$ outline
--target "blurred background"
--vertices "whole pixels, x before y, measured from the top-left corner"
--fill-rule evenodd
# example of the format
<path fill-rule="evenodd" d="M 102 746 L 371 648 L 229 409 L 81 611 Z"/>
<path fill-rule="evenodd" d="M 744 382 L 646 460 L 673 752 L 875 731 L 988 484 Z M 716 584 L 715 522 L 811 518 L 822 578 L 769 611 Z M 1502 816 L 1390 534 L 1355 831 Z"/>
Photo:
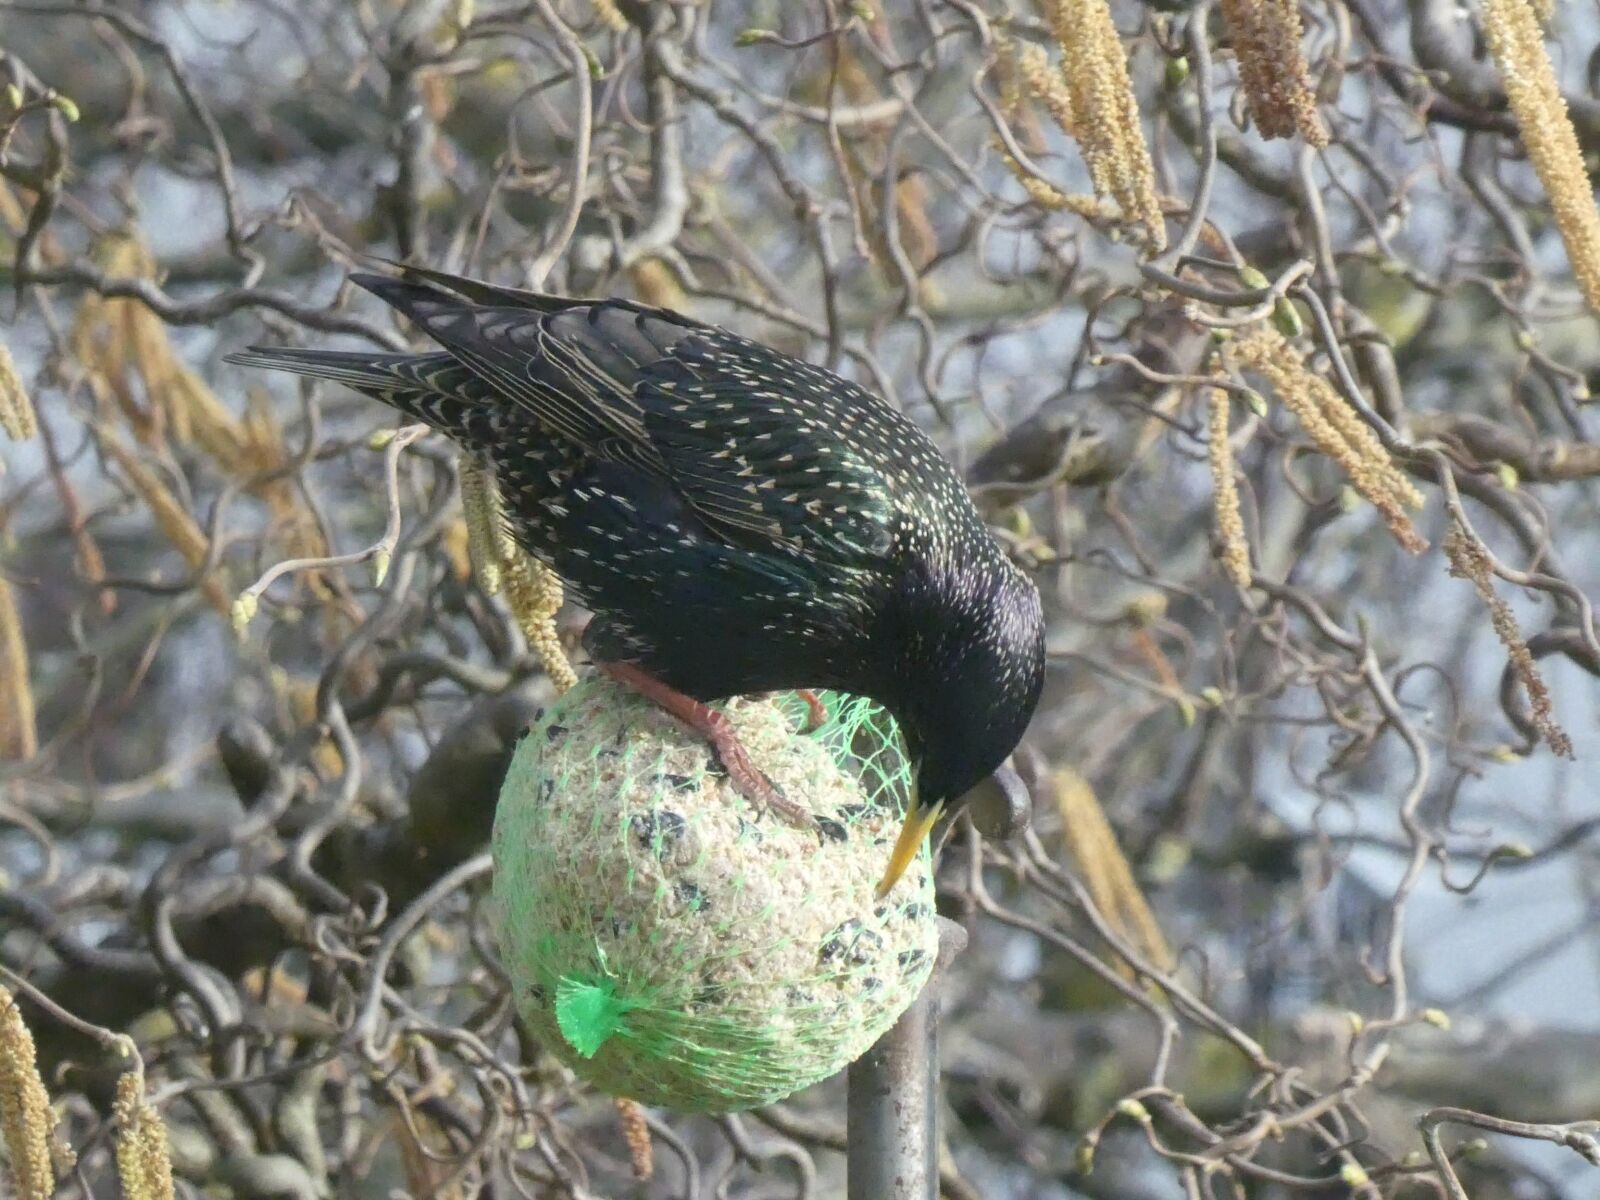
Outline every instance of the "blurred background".
<path fill-rule="evenodd" d="M 944 1195 L 964 1199 L 1473 1195 L 1480 1200 L 1594 1196 L 1597 1175 L 1560 1140 L 1600 1110 L 1600 799 L 1594 781 L 1600 526 L 1589 398 L 1600 342 L 1483 37 L 1489 16 L 1446 0 L 1152 3 L 1100 3 L 993 0 L 627 3 L 622 0 L 165 0 L 0 4 L 0 328 L 11 438 L 0 439 L 0 956 L 76 1159 L 65 1194 L 114 1195 L 110 1097 L 126 1060 L 57 1012 L 135 1038 L 151 1103 L 167 1124 L 181 1194 L 252 1196 L 827 1197 L 842 1195 L 843 1087 L 837 1080 L 737 1119 L 618 1112 L 518 1033 L 482 919 L 482 885 L 449 874 L 482 850 L 508 746 L 551 689 L 507 606 L 472 580 L 453 448 L 436 434 L 399 446 L 389 412 L 349 392 L 220 365 L 249 342 L 403 348 L 413 335 L 344 277 L 382 255 L 570 295 L 625 295 L 721 324 L 873 386 L 924 426 L 963 470 L 996 535 L 1041 587 L 1050 624 L 1048 689 L 1017 762 L 1028 797 L 987 795 L 945 836 L 939 905 L 971 938 L 944 976 Z M 1586 162 L 1600 149 L 1594 10 L 1547 0 L 1548 45 Z M 235 611 L 239 593 L 290 559 L 253 613 Z M 1409 487 L 1424 504 L 1397 517 L 1378 502 Z M 1123 55 L 1138 113 L 1114 102 Z M 1316 413 L 1367 432 L 1319 435 Z"/>

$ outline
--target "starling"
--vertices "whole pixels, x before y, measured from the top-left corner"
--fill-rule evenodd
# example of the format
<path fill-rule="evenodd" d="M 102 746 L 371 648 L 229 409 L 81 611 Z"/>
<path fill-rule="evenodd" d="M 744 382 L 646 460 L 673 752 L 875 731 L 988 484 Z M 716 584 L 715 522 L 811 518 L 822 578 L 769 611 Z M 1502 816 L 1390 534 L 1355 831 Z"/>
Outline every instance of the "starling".
<path fill-rule="evenodd" d="M 403 278 L 358 273 L 351 279 L 412 319 L 443 351 L 393 354 L 263 347 L 232 355 L 229 361 L 341 382 L 443 432 L 494 470 L 514 539 L 549 566 L 593 615 L 583 641 L 595 663 L 711 738 L 733 781 L 752 798 L 782 804 L 709 702 L 737 694 L 827 687 L 874 698 L 896 716 L 916 768 L 914 795 L 878 893 L 892 889 L 935 822 L 1014 750 L 1038 702 L 1044 665 L 1043 619 L 1037 588 L 999 551 L 950 464 L 918 428 L 878 397 L 826 370 L 676 313 L 621 300 L 569 300 L 408 267 Z"/>

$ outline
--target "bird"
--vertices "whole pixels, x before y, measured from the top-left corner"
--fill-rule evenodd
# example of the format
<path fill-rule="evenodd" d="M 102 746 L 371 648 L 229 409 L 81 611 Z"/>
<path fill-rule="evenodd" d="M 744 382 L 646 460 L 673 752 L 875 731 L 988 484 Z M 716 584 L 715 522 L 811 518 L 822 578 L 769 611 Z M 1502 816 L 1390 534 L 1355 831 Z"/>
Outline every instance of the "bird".
<path fill-rule="evenodd" d="M 736 788 L 792 818 L 794 806 L 754 767 L 714 702 L 738 695 L 828 688 L 871 698 L 897 718 L 913 769 L 911 797 L 876 895 L 891 892 L 940 818 L 1003 763 L 1020 741 L 1040 699 L 1045 667 L 1044 619 L 1038 589 L 994 541 L 952 464 L 921 429 L 878 395 L 824 368 L 669 310 L 620 299 L 564 298 L 406 265 L 396 274 L 355 273 L 350 280 L 405 316 L 439 348 L 414 354 L 257 346 L 228 355 L 229 362 L 339 382 L 445 434 L 493 472 L 514 540 L 549 567 L 592 615 L 581 641 L 595 665 L 709 738 Z"/>

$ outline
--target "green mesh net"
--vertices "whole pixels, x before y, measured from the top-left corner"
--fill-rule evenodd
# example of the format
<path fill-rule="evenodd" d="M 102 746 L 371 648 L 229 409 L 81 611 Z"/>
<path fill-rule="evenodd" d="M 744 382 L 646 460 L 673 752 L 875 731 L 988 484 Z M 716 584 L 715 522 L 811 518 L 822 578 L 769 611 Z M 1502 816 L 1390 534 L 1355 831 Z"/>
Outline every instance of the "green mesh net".
<path fill-rule="evenodd" d="M 581 1077 L 612 1094 L 688 1112 L 728 1112 L 774 1101 L 843 1068 L 889 1027 L 926 983 L 938 947 L 928 850 L 884 901 L 873 896 L 906 803 L 910 773 L 892 718 L 869 700 L 822 692 L 829 719 L 806 734 L 808 707 L 796 695 L 732 700 L 722 707 L 754 761 L 785 794 L 814 812 L 817 827 L 803 830 L 749 804 L 734 790 L 706 745 L 648 702 L 606 680 L 591 677 L 560 698 L 518 744 L 502 790 L 493 833 L 497 934 L 521 1015 L 534 1035 Z"/>

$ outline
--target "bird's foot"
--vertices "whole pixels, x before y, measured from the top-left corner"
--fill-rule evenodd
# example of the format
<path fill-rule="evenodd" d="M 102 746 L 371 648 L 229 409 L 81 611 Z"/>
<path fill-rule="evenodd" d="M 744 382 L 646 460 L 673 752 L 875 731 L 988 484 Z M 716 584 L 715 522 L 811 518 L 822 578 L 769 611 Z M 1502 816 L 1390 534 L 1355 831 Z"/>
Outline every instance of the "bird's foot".
<path fill-rule="evenodd" d="M 796 694 L 808 707 L 808 720 L 802 732 L 806 734 L 810 734 L 825 724 L 828 720 L 830 715 L 826 706 L 813 690 L 806 689 L 797 689 Z"/>
<path fill-rule="evenodd" d="M 735 788 L 744 798 L 757 807 L 771 811 L 786 823 L 800 829 L 815 829 L 815 817 L 802 805 L 789 799 L 751 760 L 728 720 L 722 713 L 707 709 L 708 723 L 702 731 L 709 740 Z"/>
<path fill-rule="evenodd" d="M 802 829 L 815 829 L 815 818 L 805 806 L 789 799 L 752 761 L 727 717 L 631 664 L 602 662 L 597 664 L 604 673 L 656 704 L 669 714 L 709 741 L 735 789 L 754 806 L 771 811 L 786 823 Z"/>

